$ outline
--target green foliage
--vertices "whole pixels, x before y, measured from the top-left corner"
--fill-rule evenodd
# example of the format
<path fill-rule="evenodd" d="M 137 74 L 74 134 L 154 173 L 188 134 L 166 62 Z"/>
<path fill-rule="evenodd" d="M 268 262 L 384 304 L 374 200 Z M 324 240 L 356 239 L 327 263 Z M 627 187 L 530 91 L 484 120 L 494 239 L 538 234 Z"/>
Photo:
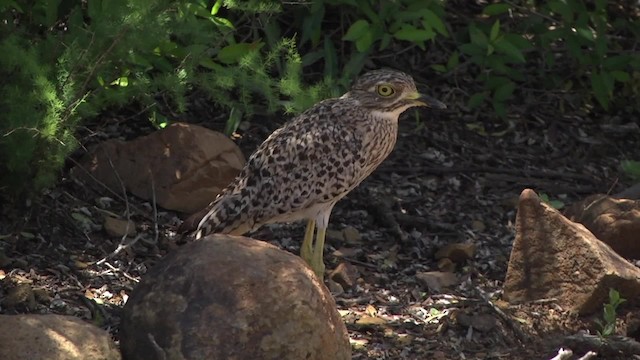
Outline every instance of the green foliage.
<path fill-rule="evenodd" d="M 483 83 L 483 90 L 472 95 L 469 99 L 468 106 L 472 108 L 479 107 L 485 100 L 490 100 L 496 114 L 502 117 L 506 117 L 505 102 L 511 98 L 516 88 L 516 82 L 524 79 L 524 73 L 511 65 L 525 63 L 524 51 L 531 48 L 530 42 L 520 34 L 505 33 L 501 26 L 500 20 L 496 19 L 491 25 L 485 24 L 470 24 L 468 29 L 469 33 L 469 41 L 459 46 L 461 53 L 467 56 L 471 62 L 479 66 L 480 70 L 477 80 Z M 458 63 L 458 59 L 453 62 Z"/>
<path fill-rule="evenodd" d="M 156 98 L 161 95 L 178 113 L 187 109 L 186 93 L 201 88 L 220 106 L 230 114 L 228 131 L 234 131 L 240 118 L 260 112 L 269 114 L 282 110 L 298 112 L 327 94 L 322 84 L 309 88 L 303 87 L 300 80 L 301 60 L 291 39 L 281 38 L 277 45 L 265 50 L 265 43 L 260 38 L 238 41 L 247 38 L 226 15 L 222 16 L 220 11 L 225 4 L 227 13 L 237 7 L 267 16 L 280 8 L 273 2 L 255 1 L 239 4 L 218 0 L 211 7 L 205 0 L 168 0 L 149 2 L 130 0 L 59 0 L 37 3 L 29 7 L 6 1 L 0 5 L 0 52 L 0 70 L 5 86 L 0 88 L 0 106 L 6 120 L 0 123 L 0 188 L 10 199 L 50 185 L 57 177 L 67 155 L 79 145 L 73 134 L 81 121 L 97 115 L 106 109 L 136 104 L 145 110 L 150 121 L 158 127 L 165 127 L 170 121 L 157 106 Z M 242 16 L 236 16 L 241 26 Z"/>
<path fill-rule="evenodd" d="M 360 73 L 373 54 L 386 51 L 398 51 L 400 47 L 426 50 L 428 43 L 432 43 L 440 37 L 448 37 L 449 33 L 444 19 L 445 13 L 442 1 L 432 0 L 409 0 L 387 1 L 361 0 L 322 0 L 312 2 L 309 7 L 300 7 L 293 10 L 295 22 L 293 26 L 300 34 L 298 45 L 301 49 L 305 49 L 302 59 L 303 66 L 322 64 L 324 79 L 330 79 L 335 85 L 332 89 L 332 94 L 337 95 L 344 91 L 356 75 Z M 277 37 L 281 33 L 282 29 L 272 29 L 273 36 Z M 336 23 L 338 13 L 340 21 Z"/>
<path fill-rule="evenodd" d="M 621 166 L 624 172 L 634 181 L 640 181 L 640 161 L 626 160 L 621 162 Z"/>
<path fill-rule="evenodd" d="M 609 302 L 603 305 L 603 320 L 596 320 L 596 322 L 600 328 L 597 332 L 600 337 L 605 338 L 615 334 L 615 326 L 617 315 L 617 309 L 619 305 L 626 301 L 626 299 L 620 297 L 619 292 L 612 288 L 609 291 Z"/>
<path fill-rule="evenodd" d="M 557 199 L 552 199 L 545 193 L 540 193 L 539 196 L 541 200 L 545 203 L 558 210 L 559 210 L 565 207 L 565 203 L 561 200 Z"/>
<path fill-rule="evenodd" d="M 606 111 L 618 95 L 640 97 L 640 87 L 637 80 L 640 76 L 640 56 L 635 52 L 625 50 L 634 45 L 624 42 L 640 35 L 640 22 L 631 14 L 625 13 L 623 7 L 614 6 L 603 0 L 594 1 L 591 5 L 579 0 L 553 0 L 539 3 L 528 2 L 496 3 L 485 6 L 480 17 L 468 25 L 467 34 L 462 33 L 457 34 L 463 43 L 457 47 L 465 60 L 477 66 L 476 79 L 481 84 L 480 89 L 469 97 L 468 106 L 475 109 L 490 101 L 497 115 L 506 117 L 505 104 L 514 97 L 519 85 L 524 83 L 529 87 L 567 92 L 574 91 L 583 96 L 585 107 L 592 108 L 595 101 Z M 456 70 L 449 65 L 437 64 L 433 69 L 442 72 Z M 634 35 L 628 36 L 616 36 L 625 33 Z"/>

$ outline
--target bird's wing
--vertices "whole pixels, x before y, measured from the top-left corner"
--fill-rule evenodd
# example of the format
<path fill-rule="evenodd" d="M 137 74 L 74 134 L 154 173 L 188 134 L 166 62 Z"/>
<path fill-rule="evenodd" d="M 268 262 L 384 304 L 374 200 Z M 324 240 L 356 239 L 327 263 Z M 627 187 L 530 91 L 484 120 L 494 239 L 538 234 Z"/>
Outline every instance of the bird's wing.
<path fill-rule="evenodd" d="M 276 219 L 284 219 L 315 204 L 335 202 L 360 183 L 365 176 L 362 159 L 360 155 L 363 140 L 356 125 L 340 119 L 341 113 L 336 113 L 329 102 L 324 102 L 294 119 L 270 135 L 250 157 L 241 173 L 214 203 L 199 227 L 208 226 L 212 232 L 227 232 L 240 233 Z"/>

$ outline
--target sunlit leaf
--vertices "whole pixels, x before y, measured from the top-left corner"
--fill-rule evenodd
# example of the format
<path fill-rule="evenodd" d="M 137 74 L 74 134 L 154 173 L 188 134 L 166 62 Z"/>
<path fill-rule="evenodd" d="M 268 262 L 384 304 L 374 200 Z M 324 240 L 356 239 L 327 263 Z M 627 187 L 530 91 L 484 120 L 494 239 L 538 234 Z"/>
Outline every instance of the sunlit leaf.
<path fill-rule="evenodd" d="M 369 32 L 370 23 L 366 20 L 362 19 L 353 23 L 348 30 L 347 33 L 343 36 L 343 40 L 350 41 L 354 41 L 360 38 Z"/>
<path fill-rule="evenodd" d="M 243 57 L 252 51 L 260 49 L 265 43 L 257 42 L 255 43 L 242 43 L 232 44 L 225 47 L 220 50 L 217 56 L 219 61 L 225 64 L 229 64 L 236 63 Z"/>

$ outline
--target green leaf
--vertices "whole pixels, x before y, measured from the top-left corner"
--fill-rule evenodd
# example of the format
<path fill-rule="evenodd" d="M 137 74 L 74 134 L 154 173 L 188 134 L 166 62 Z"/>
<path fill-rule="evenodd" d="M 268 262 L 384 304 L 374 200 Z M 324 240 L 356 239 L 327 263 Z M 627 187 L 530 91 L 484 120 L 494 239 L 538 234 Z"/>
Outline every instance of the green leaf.
<path fill-rule="evenodd" d="M 512 59 L 513 61 L 522 63 L 526 62 L 523 54 L 522 54 L 521 50 L 516 47 L 505 38 L 501 38 L 493 44 L 498 51 Z"/>
<path fill-rule="evenodd" d="M 635 180 L 640 180 L 640 161 L 626 160 L 622 161 L 621 162 L 621 167 L 624 172 L 631 178 Z"/>
<path fill-rule="evenodd" d="M 506 118 L 506 109 L 504 103 L 504 102 L 497 101 L 493 101 L 492 104 L 495 112 L 498 116 L 502 118 Z"/>
<path fill-rule="evenodd" d="M 342 39 L 346 41 L 354 41 L 360 38 L 369 32 L 370 23 L 366 20 L 362 19 L 353 23 L 350 27 L 347 32 Z"/>
<path fill-rule="evenodd" d="M 502 102 L 506 100 L 511 97 L 516 87 L 516 84 L 512 82 L 509 82 L 502 85 L 495 89 L 493 96 L 493 100 Z"/>
<path fill-rule="evenodd" d="M 499 19 L 495 21 L 491 28 L 490 33 L 490 41 L 495 41 L 498 37 L 500 29 L 500 23 Z"/>
<path fill-rule="evenodd" d="M 448 36 L 448 32 L 444 23 L 440 17 L 432 11 L 428 9 L 423 9 L 421 12 L 423 17 L 427 22 L 429 26 L 434 29 L 439 33 L 444 36 Z"/>
<path fill-rule="evenodd" d="M 242 43 L 232 44 L 225 47 L 220 50 L 217 56 L 219 61 L 225 64 L 230 64 L 239 62 L 241 58 L 253 51 L 261 48 L 265 44 L 260 42 L 256 42 L 254 43 Z"/>
<path fill-rule="evenodd" d="M 569 23 L 573 23 L 573 11 L 566 2 L 566 0 L 555 0 L 547 2 L 549 7 L 553 12 L 562 16 L 563 20 Z"/>
<path fill-rule="evenodd" d="M 241 122 L 243 113 L 235 107 L 231 109 L 228 120 L 227 120 L 225 128 L 224 133 L 228 136 L 234 133 L 238 128 Z"/>
<path fill-rule="evenodd" d="M 463 53 L 471 56 L 478 57 L 484 57 L 484 52 L 485 50 L 478 45 L 476 44 L 470 43 L 466 43 L 468 44 L 462 44 L 458 47 L 461 51 Z"/>
<path fill-rule="evenodd" d="M 611 71 L 610 73 L 616 81 L 621 82 L 626 82 L 630 81 L 631 78 L 629 73 L 624 71 L 614 70 L 616 71 Z"/>
<path fill-rule="evenodd" d="M 121 77 L 120 77 L 111 82 L 110 85 L 113 85 L 123 87 L 127 87 L 129 83 L 128 82 L 128 78 L 127 76 L 123 76 Z"/>
<path fill-rule="evenodd" d="M 486 15 L 493 16 L 501 14 L 507 12 L 511 9 L 511 5 L 503 3 L 498 3 L 494 4 L 491 4 L 487 6 L 483 9 L 483 13 Z"/>
<path fill-rule="evenodd" d="M 370 49 L 374 41 L 372 32 L 367 32 L 362 36 L 355 41 L 356 49 L 361 53 L 366 51 Z"/>
<path fill-rule="evenodd" d="M 459 53 L 456 51 L 454 51 L 450 56 L 447 62 L 446 67 L 449 70 L 451 70 L 457 67 L 459 63 Z"/>
<path fill-rule="evenodd" d="M 432 39 L 436 35 L 432 30 L 428 30 L 418 29 L 411 25 L 405 25 L 392 35 L 397 39 L 400 40 L 412 41 L 410 42 L 416 43 Z"/>
<path fill-rule="evenodd" d="M 577 34 L 578 34 L 583 38 L 591 42 L 593 42 L 595 39 L 594 35 L 591 29 L 584 27 L 580 27 L 576 29 Z"/>
<path fill-rule="evenodd" d="M 472 23 L 469 27 L 469 31 L 471 43 L 482 47 L 486 47 L 488 40 L 485 34 L 473 24 Z"/>
<path fill-rule="evenodd" d="M 472 109 L 474 109 L 478 107 L 486 100 L 487 94 L 486 92 L 479 92 L 471 96 L 468 102 L 468 107 Z"/>
<path fill-rule="evenodd" d="M 363 52 L 361 53 L 357 53 L 351 56 L 349 60 L 343 69 L 343 76 L 350 79 L 355 77 L 360 73 L 364 65 L 364 64 L 368 57 L 368 52 Z"/>
<path fill-rule="evenodd" d="M 629 64 L 633 57 L 626 55 L 617 55 L 615 56 L 608 57 L 601 61 L 604 67 L 609 70 L 624 70 Z"/>
<path fill-rule="evenodd" d="M 437 72 L 439 73 L 443 73 L 447 72 L 447 67 L 441 64 L 433 64 L 435 65 L 431 65 L 431 68 Z"/>
<path fill-rule="evenodd" d="M 216 0 L 216 1 L 212 7 L 211 10 L 210 14 L 212 15 L 216 15 L 217 14 L 219 10 L 222 5 L 223 0 Z"/>
<path fill-rule="evenodd" d="M 384 50 L 388 47 L 391 42 L 391 40 L 394 38 L 388 33 L 384 33 L 382 36 L 380 43 L 379 50 Z"/>
<path fill-rule="evenodd" d="M 602 73 L 592 73 L 590 78 L 591 82 L 591 86 L 594 93 L 595 98 L 605 110 L 608 110 L 609 102 L 609 93 L 607 83 Z"/>
<path fill-rule="evenodd" d="M 338 60 L 337 51 L 329 35 L 325 35 L 324 42 L 324 60 L 325 58 L 324 67 L 324 72 L 325 78 L 333 79 L 337 78 L 338 74 Z"/>

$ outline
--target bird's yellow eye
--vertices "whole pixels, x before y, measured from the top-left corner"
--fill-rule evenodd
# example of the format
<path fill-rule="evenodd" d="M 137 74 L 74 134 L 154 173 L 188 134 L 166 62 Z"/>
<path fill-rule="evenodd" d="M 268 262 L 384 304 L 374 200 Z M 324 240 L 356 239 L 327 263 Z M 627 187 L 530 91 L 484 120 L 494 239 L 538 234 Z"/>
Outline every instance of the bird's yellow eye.
<path fill-rule="evenodd" d="M 381 96 L 386 97 L 393 95 L 395 92 L 395 90 L 390 85 L 382 84 L 383 85 L 378 85 L 376 88 L 377 93 Z"/>

